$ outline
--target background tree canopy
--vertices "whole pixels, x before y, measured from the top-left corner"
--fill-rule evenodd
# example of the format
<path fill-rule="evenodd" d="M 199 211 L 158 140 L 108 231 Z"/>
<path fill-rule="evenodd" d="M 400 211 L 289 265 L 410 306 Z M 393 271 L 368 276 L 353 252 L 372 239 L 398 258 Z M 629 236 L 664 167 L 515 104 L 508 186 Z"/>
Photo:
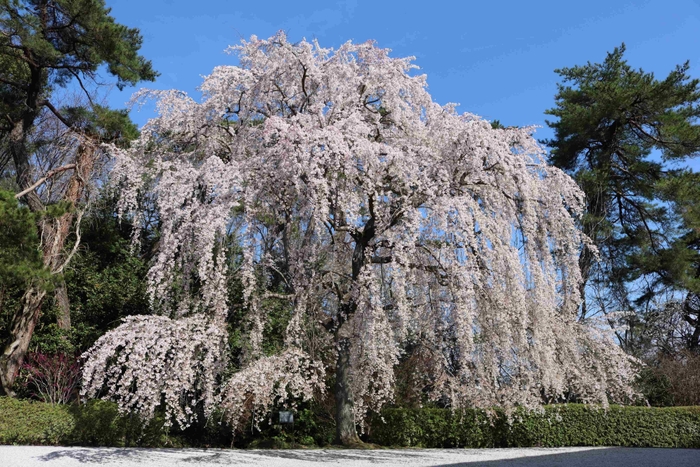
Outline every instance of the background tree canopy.
<path fill-rule="evenodd" d="M 685 313 L 685 320 L 696 327 L 684 344 L 692 349 L 699 345 L 700 330 L 697 326 L 696 296 L 700 290 L 697 211 L 698 193 L 698 174 L 682 166 L 689 158 L 698 156 L 700 149 L 700 81 L 688 76 L 689 64 L 680 65 L 663 80 L 657 80 L 653 74 L 631 68 L 624 59 L 623 45 L 607 55 L 603 63 L 556 70 L 563 78 L 556 98 L 556 107 L 546 112 L 558 119 L 548 123 L 555 131 L 555 138 L 543 142 L 551 147 L 550 162 L 568 172 L 587 194 L 587 213 L 582 222 L 583 230 L 599 248 L 602 260 L 598 263 L 590 252 L 584 251 L 579 261 L 587 288 L 581 316 L 624 310 L 637 310 L 640 314 L 626 320 L 632 324 L 671 304 L 659 299 L 664 292 L 675 292 Z M 623 345 L 631 352 L 644 351 L 636 348 L 639 329 L 634 327 L 628 332 L 618 333 Z"/>
<path fill-rule="evenodd" d="M 148 60 L 138 54 L 142 39 L 138 30 L 116 23 L 102 0 L 0 0 L 0 7 L 0 165 L 0 170 L 14 177 L 17 194 L 33 213 L 42 214 L 50 205 L 58 202 L 69 208 L 60 216 L 37 216 L 38 236 L 41 240 L 41 255 L 46 271 L 51 274 L 60 275 L 76 252 L 80 239 L 80 224 L 104 156 L 100 143 L 134 138 L 137 132 L 125 112 L 112 110 L 92 102 L 90 91 L 100 66 L 105 66 L 119 88 L 143 80 L 153 80 L 157 76 Z M 0 393 L 12 394 L 14 381 L 26 353 L 46 295 L 46 289 L 29 282 L 11 321 L 0 358 Z M 76 81 L 90 105 L 61 105 L 54 99 L 56 89 L 66 86 Z M 65 283 L 59 282 L 55 296 L 61 310 L 57 318 L 59 328 L 70 329 L 70 310 Z M 65 250 L 70 236 L 73 250 Z"/>

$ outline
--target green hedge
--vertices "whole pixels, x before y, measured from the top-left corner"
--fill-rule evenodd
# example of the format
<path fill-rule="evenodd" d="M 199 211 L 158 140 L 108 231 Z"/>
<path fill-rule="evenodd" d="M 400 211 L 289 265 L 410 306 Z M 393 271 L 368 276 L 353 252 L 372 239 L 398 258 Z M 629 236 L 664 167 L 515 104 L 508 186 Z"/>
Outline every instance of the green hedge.
<path fill-rule="evenodd" d="M 392 446 L 440 447 L 447 448 L 470 447 L 476 448 L 487 447 L 498 447 L 504 428 L 501 417 L 489 418 L 483 411 L 471 410 L 456 412 L 447 409 L 427 408 L 420 409 L 384 409 L 380 415 L 375 416 L 370 420 L 369 439 L 376 444 Z"/>
<path fill-rule="evenodd" d="M 613 406 L 606 410 L 584 405 L 571 404 L 546 406 L 543 413 L 518 411 L 509 420 L 500 410 L 489 416 L 479 409 L 454 412 L 447 409 L 387 409 L 370 420 L 368 440 L 379 445 L 453 448 L 514 447 L 607 446 L 700 448 L 700 407 L 680 407 L 658 408 Z M 163 421 L 161 417 L 147 424 L 135 417 L 119 415 L 115 404 L 102 401 L 92 401 L 85 405 L 57 405 L 0 397 L 0 444 L 46 444 L 51 445 L 180 447 L 185 446 L 230 446 L 231 437 L 227 427 L 211 421 L 204 426 L 194 426 L 175 436 L 169 435 L 162 429 Z M 299 421 L 290 433 L 280 433 L 274 426 L 236 442 L 236 446 L 265 446 L 269 440 L 286 445 L 307 444 L 323 445 L 330 442 L 333 435 L 332 424 L 318 421 L 314 411 L 306 409 L 297 414 Z"/>
<path fill-rule="evenodd" d="M 53 406 L 49 404 L 19 400 L 0 396 L 0 444 L 61 444 L 75 428 L 75 421 L 72 415 L 66 410 L 65 406 Z"/>
<path fill-rule="evenodd" d="M 162 429 L 163 420 L 156 418 L 153 422 L 146 424 L 136 417 L 120 415 L 115 404 L 97 400 L 84 405 L 53 405 L 39 402 L 0 397 L 0 444 L 51 445 L 114 446 L 118 447 L 135 446 L 164 447 L 182 444 L 179 439 L 167 436 Z"/>
<path fill-rule="evenodd" d="M 163 430 L 163 417 L 157 417 L 147 425 L 135 416 L 123 416 L 119 414 L 116 404 L 95 399 L 84 405 L 53 405 L 35 401 L 0 397 L 0 444 L 108 446 L 177 447 L 229 447 L 233 444 L 237 447 L 272 447 L 321 446 L 331 444 L 335 435 L 334 425 L 322 415 L 317 407 L 306 404 L 295 415 L 294 429 L 284 429 L 265 420 L 260 425 L 261 432 L 252 433 L 248 430 L 237 435 L 234 442 L 230 426 L 222 422 L 220 414 L 214 414 L 209 421 L 196 423 L 184 430 Z"/>
<path fill-rule="evenodd" d="M 501 412 L 497 411 L 489 418 L 483 411 L 473 410 L 454 412 L 447 409 L 385 409 L 380 416 L 373 417 L 370 426 L 370 440 L 377 444 L 393 446 L 442 447 L 519 447 L 604 446 L 700 448 L 700 407 L 655 408 L 612 406 L 607 410 L 585 405 L 569 404 L 544 407 L 544 413 L 520 411 L 513 415 L 510 420 Z"/>
<path fill-rule="evenodd" d="M 507 446 L 545 446 L 549 447 L 570 446 L 603 446 L 700 448 L 700 407 L 680 407 L 658 408 L 613 406 L 606 410 L 584 405 L 548 406 L 543 414 L 531 414 L 514 419 L 507 437 Z"/>

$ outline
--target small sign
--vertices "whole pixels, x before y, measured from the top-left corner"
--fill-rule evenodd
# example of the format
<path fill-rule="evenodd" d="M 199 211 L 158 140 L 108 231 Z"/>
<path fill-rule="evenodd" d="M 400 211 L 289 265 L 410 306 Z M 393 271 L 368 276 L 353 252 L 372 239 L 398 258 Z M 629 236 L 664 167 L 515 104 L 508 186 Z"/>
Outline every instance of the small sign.
<path fill-rule="evenodd" d="M 279 414 L 279 423 L 282 424 L 293 424 L 294 422 L 294 417 L 292 412 L 290 411 L 280 411 Z"/>

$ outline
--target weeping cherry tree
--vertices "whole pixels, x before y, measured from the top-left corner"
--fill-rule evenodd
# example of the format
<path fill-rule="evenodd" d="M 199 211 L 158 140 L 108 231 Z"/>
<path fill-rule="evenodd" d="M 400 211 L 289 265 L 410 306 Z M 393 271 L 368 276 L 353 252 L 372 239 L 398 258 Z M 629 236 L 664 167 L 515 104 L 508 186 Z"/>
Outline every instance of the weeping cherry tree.
<path fill-rule="evenodd" d="M 370 411 L 376 411 L 394 399 L 395 368 L 409 342 L 426 356 L 415 368 L 427 397 L 456 407 L 533 407 L 573 394 L 581 401 L 604 404 L 631 398 L 632 363 L 599 326 L 576 321 L 580 301 L 578 256 L 588 243 L 575 224 L 584 207 L 583 194 L 571 178 L 543 161 L 545 156 L 527 128 L 492 128 L 488 121 L 432 102 L 424 75 L 415 74 L 411 58 L 393 58 L 372 43 L 346 43 L 334 51 L 306 41 L 290 44 L 282 32 L 264 41 L 254 37 L 230 50 L 239 56 L 239 66 L 219 66 L 203 81 L 201 103 L 178 91 L 142 91 L 135 99 L 156 99 L 159 116 L 149 121 L 129 149 L 111 148 L 115 161 L 112 178 L 121 191 L 120 211 L 138 226 L 142 199 L 155 204 L 161 224 L 159 248 L 148 277 L 154 316 L 133 317 L 101 338 L 86 355 L 83 394 L 116 400 L 122 408 L 149 416 L 163 403 L 169 418 L 183 425 L 192 421 L 198 403 L 207 415 L 220 406 L 234 426 L 250 413 L 265 414 L 278 402 L 318 397 L 333 373 L 338 441 L 348 445 L 358 441 L 357 429 Z M 224 242 L 233 230 L 244 256 L 237 274 L 244 287 L 246 348 L 239 371 L 223 381 L 221 371 L 226 367 L 227 271 Z M 282 353 L 266 355 L 261 345 L 271 300 L 285 303 L 289 318 Z M 271 276 L 283 285 L 272 290 Z"/>

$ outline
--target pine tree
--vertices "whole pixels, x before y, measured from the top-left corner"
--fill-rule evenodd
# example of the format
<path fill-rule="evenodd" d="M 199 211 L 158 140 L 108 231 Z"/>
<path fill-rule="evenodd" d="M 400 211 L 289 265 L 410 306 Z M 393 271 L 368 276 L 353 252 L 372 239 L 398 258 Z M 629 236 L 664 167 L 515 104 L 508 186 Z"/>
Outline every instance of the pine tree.
<path fill-rule="evenodd" d="M 555 107 L 546 112 L 558 119 L 547 124 L 556 132 L 554 138 L 543 142 L 551 147 L 550 162 L 573 176 L 587 196 L 587 212 L 583 220 L 583 230 L 600 249 L 600 262 L 588 251 L 583 250 L 579 261 L 584 279 L 581 290 L 587 290 L 581 313 L 582 318 L 598 312 L 647 308 L 662 288 L 685 291 L 691 301 L 698 290 L 698 226 L 689 215 L 700 202 L 700 193 L 694 188 L 698 175 L 677 166 L 700 152 L 700 125 L 696 124 L 700 113 L 700 81 L 689 77 L 689 63 L 680 65 L 663 80 L 655 79 L 654 74 L 634 69 L 624 60 L 625 44 L 607 55 L 602 63 L 555 70 L 564 80 L 558 87 Z"/>
<path fill-rule="evenodd" d="M 58 176 L 67 177 L 63 199 L 72 205 L 82 198 L 95 165 L 95 152 L 105 128 L 114 129 L 113 122 L 122 121 L 117 132 L 107 131 L 112 137 L 134 132 L 124 113 L 91 106 L 83 110 L 63 109 L 52 100 L 52 91 L 75 81 L 86 92 L 89 81 L 95 79 L 100 66 L 106 66 L 109 74 L 116 78 L 118 88 L 144 80 L 153 80 L 157 75 L 150 62 L 138 54 L 142 40 L 138 30 L 116 23 L 102 0 L 0 0 L 0 109 L 2 116 L 0 123 L 0 164 L 12 162 L 20 197 L 33 213 L 46 211 L 46 205 L 36 191 L 45 181 Z M 0 357 L 0 393 L 12 395 L 12 385 L 25 354 L 46 293 L 44 288 L 29 286 L 24 295 L 21 308 L 12 320 L 9 338 Z M 72 148 L 73 161 L 46 173 L 35 180 L 35 168 L 32 163 L 32 135 L 38 120 L 44 114 L 56 119 L 72 131 L 76 146 Z M 38 224 L 42 239 L 44 264 L 50 272 L 59 274 L 69 258 L 64 256 L 63 249 L 71 227 L 76 218 L 71 210 L 63 215 Z M 85 113 L 93 114 L 87 121 L 109 123 L 97 132 L 86 126 Z"/>

